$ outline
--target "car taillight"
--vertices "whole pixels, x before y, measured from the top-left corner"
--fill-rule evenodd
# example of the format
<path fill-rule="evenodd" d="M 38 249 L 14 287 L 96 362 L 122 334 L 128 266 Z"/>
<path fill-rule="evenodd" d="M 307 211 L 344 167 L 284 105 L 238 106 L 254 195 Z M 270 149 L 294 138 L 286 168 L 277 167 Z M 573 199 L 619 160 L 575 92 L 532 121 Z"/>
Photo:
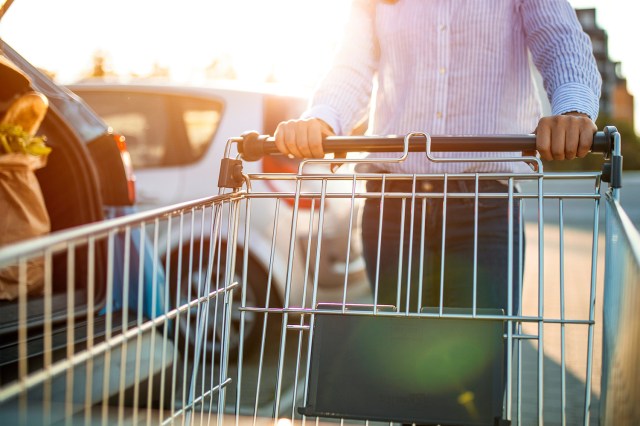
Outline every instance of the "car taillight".
<path fill-rule="evenodd" d="M 113 136 L 121 156 L 126 176 L 129 200 L 133 205 L 135 202 L 136 195 L 135 190 L 135 176 L 129 151 L 128 151 L 125 138 L 124 136 L 116 133 L 114 133 Z"/>
<path fill-rule="evenodd" d="M 262 160 L 262 168 L 264 173 L 280 173 L 295 174 L 298 172 L 299 160 L 291 159 L 284 156 L 265 156 Z M 311 209 L 313 199 L 307 198 L 300 198 L 299 201 L 298 208 L 303 209 Z M 265 183 L 273 192 L 281 192 L 275 185 L 273 180 L 266 180 Z M 285 203 L 291 207 L 295 206 L 295 198 L 284 198 Z"/>

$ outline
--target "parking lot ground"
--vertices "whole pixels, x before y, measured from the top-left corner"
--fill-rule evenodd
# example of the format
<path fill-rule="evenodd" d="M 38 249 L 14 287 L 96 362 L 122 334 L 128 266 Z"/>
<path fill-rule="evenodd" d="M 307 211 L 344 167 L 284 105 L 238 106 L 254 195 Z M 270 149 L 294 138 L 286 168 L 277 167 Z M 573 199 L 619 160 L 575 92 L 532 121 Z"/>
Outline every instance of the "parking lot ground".
<path fill-rule="evenodd" d="M 588 327 L 584 325 L 545 324 L 543 328 L 543 412 L 545 425 L 562 425 L 562 404 L 566 405 L 566 425 L 582 424 L 584 413 L 587 367 Z M 564 257 L 560 256 L 560 234 L 558 225 L 544 225 L 543 292 L 543 312 L 545 318 L 589 319 L 591 280 L 592 276 L 591 253 L 593 242 L 593 232 L 584 229 L 564 228 Z M 598 240 L 598 253 L 595 264 L 596 287 L 593 335 L 593 350 L 591 390 L 590 424 L 598 424 L 600 389 L 602 338 L 602 313 L 604 254 L 604 240 L 601 234 Z M 537 424 L 538 405 L 538 344 L 526 340 L 522 345 L 522 403 L 521 420 L 524 425 Z M 529 223 L 526 228 L 527 242 L 527 254 L 523 295 L 523 314 L 535 316 L 539 308 L 537 225 Z M 537 324 L 528 323 L 522 328 L 525 334 L 538 334 Z M 564 263 L 564 298 L 561 297 L 561 259 Z M 564 402 L 562 393 L 563 359 L 565 367 Z M 517 416 L 517 401 L 514 400 L 513 417 Z M 564 352 L 562 344 L 563 327 L 564 331 Z"/>

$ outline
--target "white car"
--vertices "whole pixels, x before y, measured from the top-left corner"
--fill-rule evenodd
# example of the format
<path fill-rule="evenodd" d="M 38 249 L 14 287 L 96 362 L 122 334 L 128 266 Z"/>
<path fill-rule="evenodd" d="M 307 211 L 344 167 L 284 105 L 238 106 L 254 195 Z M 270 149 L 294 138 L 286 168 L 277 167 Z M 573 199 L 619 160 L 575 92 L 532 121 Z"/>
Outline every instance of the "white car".
<path fill-rule="evenodd" d="M 170 205 L 217 194 L 218 174 L 226 143 L 230 137 L 237 137 L 249 129 L 263 134 L 272 134 L 280 121 L 298 116 L 307 103 L 300 97 L 240 89 L 149 84 L 125 84 L 81 83 L 68 87 L 87 102 L 110 126 L 125 136 L 135 169 L 138 206 L 143 209 Z M 349 291 L 348 298 L 351 303 L 366 300 L 370 292 L 363 261 L 359 231 L 360 201 L 351 208 L 351 200 L 334 198 L 327 201 L 323 228 L 322 249 L 318 271 L 318 289 L 322 294 L 322 300 L 342 301 L 346 269 Z M 268 306 L 281 305 L 285 295 L 288 250 L 293 206 L 287 200 L 281 203 L 276 218 L 275 199 L 252 199 L 252 219 L 246 306 L 265 306 L 268 272 L 272 258 L 272 292 Z M 311 260 L 306 280 L 304 275 L 309 235 L 310 206 L 306 203 L 300 203 L 298 224 L 308 224 L 297 226 L 293 271 L 289 306 L 301 306 L 305 281 L 307 285 L 305 306 L 309 308 L 315 263 Z M 272 156 L 256 162 L 245 162 L 244 173 L 280 172 L 285 173 L 297 172 L 299 162 L 282 156 Z M 292 182 L 276 182 L 256 180 L 252 185 L 259 192 L 293 190 Z M 257 323 L 257 315 L 246 312 L 244 340 L 250 345 L 261 331 Z M 197 286 L 200 268 L 194 261 L 189 275 L 187 263 L 183 265 L 183 278 Z M 349 182 L 332 182 L 329 191 L 352 192 Z M 312 165 L 313 173 L 329 173 L 328 165 Z M 274 227 L 278 230 L 276 252 L 272 257 L 271 249 Z M 183 302 L 195 296 L 194 288 L 183 291 Z M 239 312 L 235 311 L 233 326 L 239 327 Z M 236 273 L 240 274 L 242 263 L 237 261 Z M 316 238 L 317 230 L 315 225 L 310 238 Z M 319 203 L 315 204 L 315 215 L 318 215 Z M 178 243 L 172 245 L 173 252 L 178 250 Z M 167 244 L 160 244 L 162 251 Z M 216 345 L 209 345 L 212 351 Z"/>

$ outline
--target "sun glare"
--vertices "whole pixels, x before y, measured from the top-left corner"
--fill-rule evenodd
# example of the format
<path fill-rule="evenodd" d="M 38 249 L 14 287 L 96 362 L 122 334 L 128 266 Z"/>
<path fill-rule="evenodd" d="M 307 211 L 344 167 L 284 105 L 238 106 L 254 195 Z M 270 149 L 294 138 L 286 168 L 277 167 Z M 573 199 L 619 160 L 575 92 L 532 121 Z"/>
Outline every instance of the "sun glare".
<path fill-rule="evenodd" d="M 22 0 L 14 3 L 0 24 L 3 38 L 33 63 L 54 73 L 64 84 L 81 78 L 91 70 L 97 54 L 101 56 L 108 71 L 119 77 L 144 76 L 161 69 L 166 70 L 172 80 L 185 81 L 234 76 L 238 79 L 254 82 L 273 81 L 293 85 L 314 85 L 328 66 L 344 25 L 350 2 L 345 0 L 184 0 L 178 3 L 165 0 L 91 0 L 61 0 L 54 2 L 43 0 Z M 48 28 L 45 36 L 33 28 Z"/>

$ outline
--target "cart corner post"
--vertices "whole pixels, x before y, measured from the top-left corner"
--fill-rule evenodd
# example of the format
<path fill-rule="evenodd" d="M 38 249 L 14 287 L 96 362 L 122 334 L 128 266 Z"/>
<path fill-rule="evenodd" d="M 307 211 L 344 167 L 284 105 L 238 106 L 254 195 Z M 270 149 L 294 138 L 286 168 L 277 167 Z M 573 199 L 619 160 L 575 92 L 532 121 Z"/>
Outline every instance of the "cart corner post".
<path fill-rule="evenodd" d="M 602 181 L 609 183 L 609 187 L 613 190 L 613 195 L 616 200 L 618 197 L 618 191 L 622 186 L 623 158 L 621 152 L 621 137 L 615 126 L 605 126 L 603 132 L 599 132 L 594 138 L 594 149 L 603 152 L 605 160 L 602 170 Z"/>

